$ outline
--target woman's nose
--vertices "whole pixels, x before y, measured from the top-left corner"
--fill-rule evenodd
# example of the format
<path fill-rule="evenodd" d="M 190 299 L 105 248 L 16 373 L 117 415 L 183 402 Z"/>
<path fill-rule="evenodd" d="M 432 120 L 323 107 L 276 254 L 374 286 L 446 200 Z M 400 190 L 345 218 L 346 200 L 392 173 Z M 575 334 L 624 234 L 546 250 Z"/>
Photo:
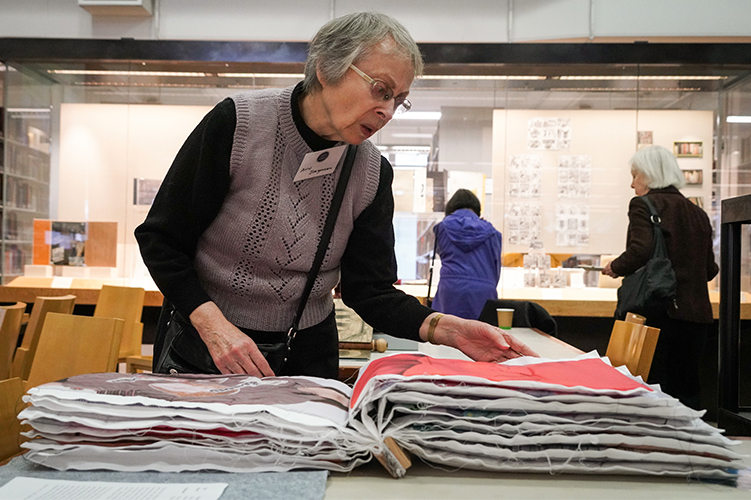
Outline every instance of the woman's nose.
<path fill-rule="evenodd" d="M 393 101 L 389 100 L 381 103 L 376 109 L 376 113 L 383 118 L 387 122 L 391 120 L 395 114 L 395 110 Z"/>

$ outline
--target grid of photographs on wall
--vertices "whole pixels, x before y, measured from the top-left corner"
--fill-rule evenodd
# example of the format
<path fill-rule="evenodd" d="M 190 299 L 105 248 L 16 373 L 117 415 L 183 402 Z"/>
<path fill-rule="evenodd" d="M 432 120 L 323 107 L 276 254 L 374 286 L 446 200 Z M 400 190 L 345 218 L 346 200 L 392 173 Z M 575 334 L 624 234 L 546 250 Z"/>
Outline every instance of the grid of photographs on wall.
<path fill-rule="evenodd" d="M 570 118 L 546 117 L 536 117 L 528 120 L 528 149 L 537 150 L 569 150 L 571 147 L 571 137 L 572 127 Z"/>
<path fill-rule="evenodd" d="M 509 211 L 506 217 L 507 221 L 505 238 L 507 243 L 511 245 L 528 245 L 541 239 L 541 235 L 542 219 L 541 214 L 542 210 L 541 203 L 537 202 L 512 202 L 509 207 Z"/>
<path fill-rule="evenodd" d="M 559 203 L 556 207 L 556 245 L 568 247 L 583 247 L 589 245 L 589 206 Z"/>
<path fill-rule="evenodd" d="M 537 155 L 512 155 L 509 164 L 509 196 L 514 197 L 532 198 L 540 197 L 541 187 L 541 157 Z"/>
<path fill-rule="evenodd" d="M 558 196 L 562 198 L 589 198 L 591 189 L 591 167 L 592 161 L 590 155 L 560 155 L 558 165 Z"/>

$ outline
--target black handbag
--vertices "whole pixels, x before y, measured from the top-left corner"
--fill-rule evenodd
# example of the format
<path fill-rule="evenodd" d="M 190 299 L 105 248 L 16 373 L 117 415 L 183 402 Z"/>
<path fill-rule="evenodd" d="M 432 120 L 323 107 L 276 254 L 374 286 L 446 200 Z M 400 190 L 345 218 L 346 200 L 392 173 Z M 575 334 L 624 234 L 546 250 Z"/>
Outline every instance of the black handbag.
<path fill-rule="evenodd" d="M 660 224 L 661 220 L 650 200 L 646 195 L 641 197 L 649 208 L 654 231 L 654 243 L 652 255 L 646 265 L 640 268 L 632 274 L 623 278 L 622 284 L 617 293 L 618 300 L 615 315 L 616 319 L 624 319 L 627 313 L 631 312 L 645 316 L 664 313 L 671 308 L 678 308 L 675 302 L 677 286 L 677 279 L 671 263 L 668 257 Z"/>
<path fill-rule="evenodd" d="M 154 373 L 167 373 L 171 374 L 186 373 L 220 374 L 208 349 L 194 326 L 173 307 L 165 301 L 165 307 L 170 306 L 169 318 L 163 337 L 162 345 L 154 359 L 152 368 Z M 356 153 L 356 146 L 348 145 L 341 174 L 334 193 L 319 244 L 295 315 L 292 324 L 283 341 L 271 344 L 256 344 L 268 363 L 275 375 L 279 375 L 287 362 L 293 341 L 299 329 L 299 322 L 326 253 L 344 195 Z"/>

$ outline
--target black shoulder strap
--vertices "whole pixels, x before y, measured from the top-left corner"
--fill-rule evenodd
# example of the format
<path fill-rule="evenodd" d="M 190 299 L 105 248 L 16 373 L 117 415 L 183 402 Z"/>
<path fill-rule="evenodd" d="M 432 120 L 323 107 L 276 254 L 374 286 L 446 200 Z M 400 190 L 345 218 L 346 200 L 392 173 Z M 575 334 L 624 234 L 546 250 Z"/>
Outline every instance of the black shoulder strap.
<path fill-rule="evenodd" d="M 429 272 L 428 287 L 426 301 L 426 305 L 430 308 L 432 304 L 431 295 L 431 290 L 435 259 L 437 250 L 437 244 L 438 236 L 434 230 L 434 245 L 432 254 L 430 262 Z M 434 228 L 437 226 L 433 226 Z"/>
<path fill-rule="evenodd" d="M 661 226 L 661 218 L 656 209 L 647 195 L 643 195 L 641 198 L 647 206 L 650 212 L 650 219 L 653 225 L 653 248 L 652 253 L 653 257 L 662 257 L 667 258 L 667 251 L 665 246 L 664 237 Z"/>
<path fill-rule="evenodd" d="M 289 344 L 299 328 L 299 322 L 302 315 L 319 270 L 326 253 L 348 182 L 356 153 L 357 147 L 353 145 L 348 145 L 341 173 L 333 196 L 319 244 L 310 270 L 307 275 L 307 281 L 296 313 L 291 327 L 287 335 L 287 343 Z"/>

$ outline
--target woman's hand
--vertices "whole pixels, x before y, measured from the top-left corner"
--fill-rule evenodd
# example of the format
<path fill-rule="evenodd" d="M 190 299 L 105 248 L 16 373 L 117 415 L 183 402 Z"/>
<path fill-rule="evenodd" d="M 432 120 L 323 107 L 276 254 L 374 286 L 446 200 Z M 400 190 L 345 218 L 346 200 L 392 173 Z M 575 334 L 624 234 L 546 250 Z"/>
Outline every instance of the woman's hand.
<path fill-rule="evenodd" d="M 455 347 L 475 361 L 500 362 L 522 356 L 529 356 L 540 357 L 537 353 L 508 333 L 498 328 L 484 322 L 463 319 L 452 315 L 444 315 L 437 323 L 434 336 L 434 340 L 439 344 Z M 436 314 L 431 314 L 424 322 L 420 329 L 420 338 L 426 340 L 430 321 Z"/>
<path fill-rule="evenodd" d="M 197 308 L 191 313 L 190 320 L 206 345 L 219 371 L 224 374 L 246 374 L 258 377 L 271 376 L 275 375 L 269 366 L 265 358 L 251 338 L 246 335 L 227 320 L 216 305 L 212 302 L 206 302 Z"/>
<path fill-rule="evenodd" d="M 617 278 L 620 276 L 614 272 L 613 271 L 611 267 L 611 263 L 610 262 L 603 268 L 602 273 L 602 274 L 606 275 L 612 278 Z"/>

